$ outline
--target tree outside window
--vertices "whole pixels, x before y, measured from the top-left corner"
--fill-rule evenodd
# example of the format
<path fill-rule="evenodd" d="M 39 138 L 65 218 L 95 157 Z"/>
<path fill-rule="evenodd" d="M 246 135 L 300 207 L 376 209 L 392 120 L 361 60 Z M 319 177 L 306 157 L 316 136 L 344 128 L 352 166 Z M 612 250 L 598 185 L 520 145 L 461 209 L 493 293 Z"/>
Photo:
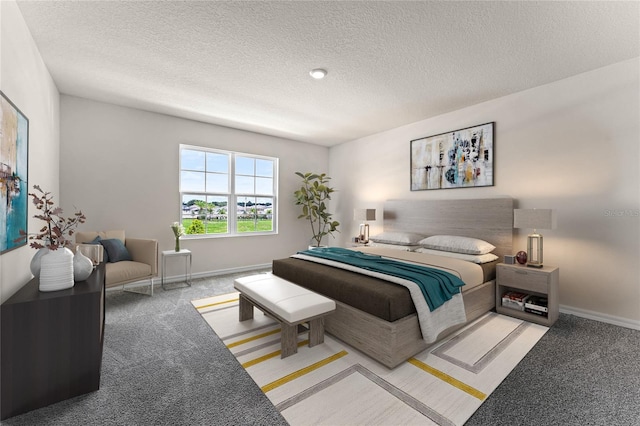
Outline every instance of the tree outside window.
<path fill-rule="evenodd" d="M 245 235 L 272 233 L 276 232 L 277 167 L 279 159 L 275 158 L 182 145 L 180 149 L 180 180 L 181 220 L 188 236 Z"/>

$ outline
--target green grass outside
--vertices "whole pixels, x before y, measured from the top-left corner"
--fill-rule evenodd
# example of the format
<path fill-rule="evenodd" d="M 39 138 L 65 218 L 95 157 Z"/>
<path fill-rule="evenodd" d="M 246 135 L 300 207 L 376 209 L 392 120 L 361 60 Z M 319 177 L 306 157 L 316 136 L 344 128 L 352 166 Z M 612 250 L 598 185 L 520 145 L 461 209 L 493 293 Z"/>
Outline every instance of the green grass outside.
<path fill-rule="evenodd" d="M 272 224 L 272 220 L 258 220 L 257 223 L 252 220 L 239 220 L 237 223 L 239 233 L 250 232 L 267 232 L 273 230 Z M 202 221 L 206 229 L 206 234 L 218 234 L 227 233 L 227 221 L 210 221 L 206 222 Z M 183 219 L 182 223 L 186 230 L 191 224 L 194 219 Z"/>

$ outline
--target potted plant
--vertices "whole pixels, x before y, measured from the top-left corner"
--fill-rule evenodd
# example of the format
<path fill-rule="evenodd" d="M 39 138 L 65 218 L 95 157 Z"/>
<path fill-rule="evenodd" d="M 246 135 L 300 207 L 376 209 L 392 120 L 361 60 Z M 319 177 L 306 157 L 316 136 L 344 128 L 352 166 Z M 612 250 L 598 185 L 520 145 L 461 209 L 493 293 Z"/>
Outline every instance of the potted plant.
<path fill-rule="evenodd" d="M 295 172 L 302 180 L 301 188 L 295 191 L 296 205 L 302 206 L 302 212 L 297 219 L 303 218 L 308 220 L 311 227 L 312 235 L 310 246 L 319 247 L 324 236 L 329 235 L 333 236 L 333 232 L 338 232 L 339 222 L 332 220 L 332 214 L 327 211 L 325 201 L 331 199 L 330 194 L 336 191 L 327 185 L 328 182 L 331 178 L 324 173 L 320 174 Z"/>
<path fill-rule="evenodd" d="M 43 221 L 44 225 L 36 234 L 27 234 L 24 230 L 20 230 L 21 237 L 15 241 L 26 240 L 32 240 L 30 247 L 38 250 L 31 262 L 30 267 L 34 276 L 39 277 L 40 281 L 39 291 L 53 291 L 73 287 L 75 277 L 83 281 L 89 274 L 81 278 L 74 273 L 74 253 L 68 248 L 73 245 L 72 236 L 76 227 L 81 223 L 85 223 L 86 217 L 81 211 L 77 211 L 71 218 L 62 216 L 63 212 L 61 208 L 54 206 L 53 197 L 50 192 L 43 191 L 38 185 L 34 185 L 34 192 L 28 194 L 33 200 L 36 210 L 41 211 L 33 217 Z M 85 258 L 90 264 L 89 275 L 93 269 L 93 265 L 89 259 Z"/>

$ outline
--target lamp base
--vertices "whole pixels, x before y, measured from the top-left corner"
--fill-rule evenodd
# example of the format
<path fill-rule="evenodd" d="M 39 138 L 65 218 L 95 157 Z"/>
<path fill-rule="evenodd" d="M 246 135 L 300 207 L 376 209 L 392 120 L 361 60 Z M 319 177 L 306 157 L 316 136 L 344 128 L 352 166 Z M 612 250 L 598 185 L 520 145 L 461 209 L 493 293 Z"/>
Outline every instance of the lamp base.
<path fill-rule="evenodd" d="M 369 240 L 369 225 L 366 223 L 364 223 L 360 225 L 359 230 L 359 243 L 366 244 L 368 244 Z"/>
<path fill-rule="evenodd" d="M 528 235 L 527 242 L 527 254 L 528 262 L 526 266 L 536 268 L 542 268 L 543 264 L 543 237 L 539 234 L 534 231 L 534 233 Z"/>

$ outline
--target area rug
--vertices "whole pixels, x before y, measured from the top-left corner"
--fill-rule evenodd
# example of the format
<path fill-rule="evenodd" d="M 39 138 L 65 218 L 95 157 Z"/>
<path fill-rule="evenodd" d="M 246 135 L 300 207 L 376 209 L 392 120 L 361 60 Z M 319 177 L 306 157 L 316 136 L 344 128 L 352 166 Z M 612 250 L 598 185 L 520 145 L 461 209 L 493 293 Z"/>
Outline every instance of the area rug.
<path fill-rule="evenodd" d="M 280 325 L 254 308 L 254 319 L 242 322 L 238 322 L 238 292 L 192 301 L 194 306 L 284 417 L 292 425 L 462 425 L 512 370 L 547 331 L 547 327 L 490 312 L 437 345 L 422 352 L 392 370 L 327 334 L 324 343 L 309 349 L 306 332 L 299 335 L 298 353 L 284 359 L 280 357 Z"/>

